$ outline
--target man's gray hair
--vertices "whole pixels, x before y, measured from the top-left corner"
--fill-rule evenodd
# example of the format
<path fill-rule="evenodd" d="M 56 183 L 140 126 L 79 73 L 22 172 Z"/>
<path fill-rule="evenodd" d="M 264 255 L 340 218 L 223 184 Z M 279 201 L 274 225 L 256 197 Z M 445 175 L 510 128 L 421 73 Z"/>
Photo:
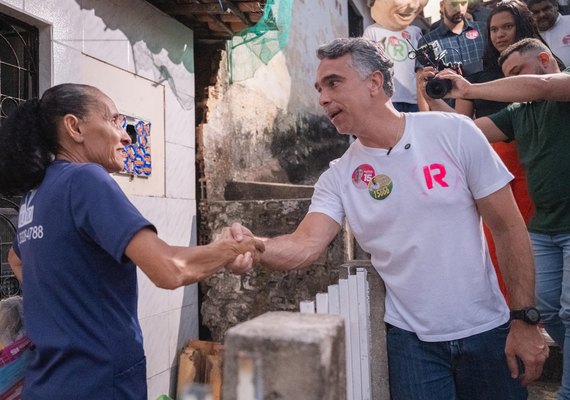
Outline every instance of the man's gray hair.
<path fill-rule="evenodd" d="M 387 57 L 382 46 L 377 42 L 360 37 L 358 38 L 338 38 L 325 45 L 320 46 L 317 51 L 317 56 L 320 60 L 327 59 L 337 59 L 349 53 L 352 57 L 352 66 L 363 80 L 369 77 L 373 72 L 378 71 L 383 75 L 384 80 L 383 87 L 384 91 L 388 97 L 392 97 L 394 91 L 393 80 L 393 62 Z"/>

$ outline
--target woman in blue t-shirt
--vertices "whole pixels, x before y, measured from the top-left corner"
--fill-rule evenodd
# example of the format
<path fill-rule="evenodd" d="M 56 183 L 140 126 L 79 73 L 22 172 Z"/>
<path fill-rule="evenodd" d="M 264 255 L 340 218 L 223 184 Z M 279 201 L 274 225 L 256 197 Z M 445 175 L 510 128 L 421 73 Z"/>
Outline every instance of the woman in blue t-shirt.
<path fill-rule="evenodd" d="M 29 100 L 22 104 L 4 121 L 0 130 L 0 194 L 24 194 L 20 209 L 17 234 L 9 253 L 9 263 L 22 284 L 24 296 L 24 322 L 27 333 L 35 346 L 33 357 L 25 373 L 23 397 L 31 399 L 146 399 L 146 364 L 137 312 L 137 265 L 157 287 L 172 289 L 196 282 L 221 270 L 227 265 L 236 273 L 251 269 L 253 259 L 263 248 L 263 244 L 250 238 L 239 243 L 226 238 L 208 245 L 190 248 L 170 246 L 159 238 L 153 225 L 141 215 L 109 174 L 123 170 L 124 150 L 131 142 L 114 102 L 97 88 L 78 84 L 62 84 L 47 90 L 40 100 Z"/>

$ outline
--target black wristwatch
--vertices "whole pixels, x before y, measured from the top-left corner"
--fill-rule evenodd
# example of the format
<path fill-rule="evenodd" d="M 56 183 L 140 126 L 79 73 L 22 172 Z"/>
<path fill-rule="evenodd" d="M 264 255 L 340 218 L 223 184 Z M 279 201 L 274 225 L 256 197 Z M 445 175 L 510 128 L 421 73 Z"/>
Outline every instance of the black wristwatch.
<path fill-rule="evenodd" d="M 540 312 L 534 307 L 528 307 L 528 308 L 517 310 L 511 310 L 510 315 L 510 320 L 522 320 L 527 323 L 532 325 L 536 325 L 540 322 L 541 318 Z"/>

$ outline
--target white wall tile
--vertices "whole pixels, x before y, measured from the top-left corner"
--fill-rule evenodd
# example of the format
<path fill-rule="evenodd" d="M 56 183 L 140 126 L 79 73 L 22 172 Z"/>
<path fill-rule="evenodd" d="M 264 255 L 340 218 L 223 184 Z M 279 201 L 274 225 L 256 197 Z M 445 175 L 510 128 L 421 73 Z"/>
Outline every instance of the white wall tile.
<path fill-rule="evenodd" d="M 147 360 L 147 377 L 151 377 L 168 370 L 170 367 L 170 334 L 169 313 L 162 313 L 162 314 L 140 319 L 140 322 L 143 334 L 144 348 Z"/>
<path fill-rule="evenodd" d="M 126 40 L 85 40 L 83 50 L 85 54 L 113 65 L 122 69 L 128 70 L 130 55 L 130 43 Z"/>
<path fill-rule="evenodd" d="M 147 395 L 148 400 L 156 400 L 159 396 L 164 394 L 169 395 L 170 377 L 171 370 L 169 370 L 154 376 L 148 378 L 147 382 L 148 386 L 147 391 Z"/>
<path fill-rule="evenodd" d="M 54 41 L 53 44 L 53 84 L 56 85 L 62 83 L 81 83 L 81 74 L 80 51 L 75 48 L 70 47 L 64 44 Z"/>
<path fill-rule="evenodd" d="M 166 108 L 169 112 L 166 119 L 165 130 L 166 141 L 182 145 L 188 147 L 195 148 L 195 111 L 193 107 L 191 110 L 184 110 L 180 101 L 171 91 L 166 91 Z"/>
<path fill-rule="evenodd" d="M 167 218 L 164 236 L 165 240 L 172 245 L 187 246 L 191 243 L 191 233 L 192 229 L 196 229 L 196 205 L 194 200 L 170 199 L 168 201 Z"/>
<path fill-rule="evenodd" d="M 128 31 L 125 26 L 133 23 L 129 21 L 138 20 L 138 16 L 126 12 L 117 4 L 124 4 L 125 2 L 114 4 L 108 1 L 99 1 L 96 8 L 83 8 L 82 15 L 84 21 L 83 28 L 83 37 L 85 41 L 113 40 L 114 41 L 128 41 Z M 145 28 L 139 25 L 139 31 Z"/>
<path fill-rule="evenodd" d="M 188 341 L 198 339 L 199 332 L 198 321 L 198 312 L 199 312 L 197 304 L 187 306 L 169 313 L 170 327 L 170 341 L 169 346 L 171 350 L 173 350 L 170 356 L 171 365 L 177 365 L 180 352 L 186 345 Z"/>
<path fill-rule="evenodd" d="M 139 319 L 145 318 L 167 312 L 171 309 L 169 299 L 172 295 L 172 291 L 170 290 L 158 288 L 139 268 L 138 273 L 139 290 L 138 309 Z"/>
<path fill-rule="evenodd" d="M 24 3 L 24 11 L 30 14 L 43 19 L 51 23 L 53 27 L 53 39 L 63 43 L 78 50 L 82 50 L 83 46 L 83 21 L 81 8 L 76 1 L 70 0 L 26 0 Z"/>
<path fill-rule="evenodd" d="M 24 5 L 23 6 L 24 2 L 23 0 L 0 0 L 0 4 L 3 4 L 8 5 L 14 8 L 21 9 L 23 9 Z"/>
<path fill-rule="evenodd" d="M 171 310 L 178 309 L 185 306 L 193 305 L 197 304 L 198 300 L 198 295 L 199 291 L 197 283 L 191 285 L 185 286 L 177 289 L 173 291 L 171 291 L 171 295 L 168 300 L 169 302 L 169 309 Z"/>
<path fill-rule="evenodd" d="M 195 150 L 192 148 L 166 142 L 166 155 L 165 159 L 166 163 L 166 193 L 167 197 L 179 199 L 195 199 Z"/>
<path fill-rule="evenodd" d="M 188 246 L 192 241 L 191 231 L 196 228 L 195 224 L 196 208 L 195 200 L 133 196 L 129 196 L 129 198 L 137 208 L 150 222 L 154 224 L 158 231 L 159 237 L 171 245 Z"/>

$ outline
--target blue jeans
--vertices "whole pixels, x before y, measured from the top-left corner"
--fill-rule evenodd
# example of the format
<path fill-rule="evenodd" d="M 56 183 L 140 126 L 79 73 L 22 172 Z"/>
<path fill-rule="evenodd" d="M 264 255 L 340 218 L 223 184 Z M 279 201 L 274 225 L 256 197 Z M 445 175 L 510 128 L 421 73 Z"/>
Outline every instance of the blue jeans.
<path fill-rule="evenodd" d="M 486 332 L 458 340 L 439 342 L 426 342 L 419 340 L 416 334 L 390 325 L 387 328 L 387 342 L 391 399 L 396 400 L 516 400 L 527 400 L 528 393 L 518 380 L 511 378 L 504 351 L 510 324 L 506 324 Z"/>
<path fill-rule="evenodd" d="M 536 295 L 537 307 L 541 312 L 543 326 L 554 341 L 563 349 L 563 369 L 562 384 L 558 394 L 558 400 L 570 400 L 570 346 L 564 346 L 565 340 L 570 337 L 570 234 L 548 235 L 530 232 L 535 260 L 536 276 Z"/>

